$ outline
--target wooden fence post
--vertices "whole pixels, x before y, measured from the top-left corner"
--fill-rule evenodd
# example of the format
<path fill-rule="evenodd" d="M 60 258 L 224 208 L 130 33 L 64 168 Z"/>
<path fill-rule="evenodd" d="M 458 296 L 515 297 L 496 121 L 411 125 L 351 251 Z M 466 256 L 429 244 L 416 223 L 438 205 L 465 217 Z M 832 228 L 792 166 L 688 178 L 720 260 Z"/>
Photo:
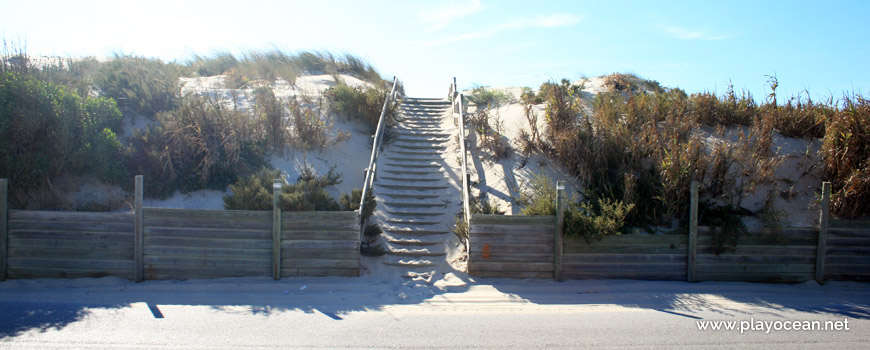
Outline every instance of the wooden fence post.
<path fill-rule="evenodd" d="M 8 233 L 8 204 L 8 179 L 0 179 L 0 281 L 6 280 L 7 276 L 7 255 Z"/>
<path fill-rule="evenodd" d="M 136 175 L 134 181 L 135 184 L 134 189 L 134 250 L 135 275 L 135 282 L 142 282 L 144 279 L 144 220 L 143 201 L 144 187 L 143 175 Z"/>
<path fill-rule="evenodd" d="M 815 271 L 815 279 L 817 283 L 822 284 L 824 275 L 825 265 L 825 260 L 826 238 L 828 232 L 829 220 L 829 205 L 831 193 L 831 182 L 823 182 L 822 187 L 822 195 L 820 219 L 819 233 L 818 237 L 816 262 Z"/>
<path fill-rule="evenodd" d="M 554 280 L 559 281 L 563 281 L 563 242 L 564 220 L 564 205 L 563 192 L 565 188 L 565 184 L 564 181 L 557 181 L 556 186 L 556 214 L 555 237 L 554 248 L 555 246 L 554 259 Z"/>
<path fill-rule="evenodd" d="M 281 276 L 280 266 L 281 268 L 281 219 L 280 196 L 282 192 L 283 180 L 279 179 L 275 179 L 273 185 L 273 218 L 272 223 L 273 249 L 272 268 L 274 280 L 279 280 Z"/>
<path fill-rule="evenodd" d="M 692 282 L 696 281 L 695 275 L 696 267 L 696 252 L 698 228 L 698 202 L 699 198 L 698 189 L 699 185 L 697 181 L 692 181 L 690 187 L 690 224 L 688 242 L 688 250 L 687 277 L 687 281 Z"/>

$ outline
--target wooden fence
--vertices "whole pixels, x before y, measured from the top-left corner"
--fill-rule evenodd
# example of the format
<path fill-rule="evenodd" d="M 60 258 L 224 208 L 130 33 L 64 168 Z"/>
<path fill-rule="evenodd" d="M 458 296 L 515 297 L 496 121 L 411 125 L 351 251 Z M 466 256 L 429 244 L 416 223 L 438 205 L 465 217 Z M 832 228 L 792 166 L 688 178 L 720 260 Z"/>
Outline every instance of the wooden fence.
<path fill-rule="evenodd" d="M 486 215 L 472 214 L 469 236 L 475 238 L 469 240 L 470 252 L 469 250 L 468 272 L 476 277 L 551 278 L 554 273 L 554 254 L 555 216 L 516 216 Z"/>
<path fill-rule="evenodd" d="M 483 215 L 473 215 L 469 231 L 470 251 L 468 265 L 469 274 L 480 277 L 550 278 L 556 279 L 611 278 L 669 280 L 710 281 L 797 282 L 812 280 L 847 280 L 870 281 L 870 221 L 831 221 L 828 228 L 826 204 L 827 195 L 823 195 L 823 206 L 819 228 L 783 228 L 777 231 L 751 227 L 748 233 L 737 236 L 736 240 L 721 239 L 710 227 L 697 226 L 697 210 L 692 211 L 693 219 L 689 234 L 672 234 L 656 235 L 640 234 L 607 236 L 599 241 L 587 242 L 582 238 L 558 239 L 562 234 L 560 219 L 554 216 L 538 217 Z M 693 190 L 692 207 L 697 208 L 697 191 Z M 823 187 L 824 194 L 829 194 L 830 188 L 827 184 Z"/>
<path fill-rule="evenodd" d="M 114 276 L 136 280 L 149 279 L 176 279 L 251 276 L 272 276 L 276 278 L 295 276 L 359 276 L 358 212 L 303 212 L 169 209 L 141 207 L 141 182 L 138 178 L 134 213 L 100 213 L 10 210 L 6 216 L 5 181 L 0 181 L 0 280 L 14 278 L 64 277 L 68 278 Z"/>

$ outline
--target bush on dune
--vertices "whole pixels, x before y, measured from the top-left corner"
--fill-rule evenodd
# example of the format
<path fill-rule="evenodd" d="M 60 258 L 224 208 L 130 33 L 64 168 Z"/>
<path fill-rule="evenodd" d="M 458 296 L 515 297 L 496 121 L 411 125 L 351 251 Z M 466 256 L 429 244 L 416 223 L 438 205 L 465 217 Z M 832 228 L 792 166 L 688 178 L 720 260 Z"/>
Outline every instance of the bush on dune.
<path fill-rule="evenodd" d="M 120 108 L 148 116 L 152 116 L 159 112 L 174 109 L 179 97 L 178 79 L 182 74 L 182 67 L 172 63 L 165 63 L 161 60 L 119 55 L 102 65 L 94 77 L 94 82 L 103 95 L 117 101 Z"/>

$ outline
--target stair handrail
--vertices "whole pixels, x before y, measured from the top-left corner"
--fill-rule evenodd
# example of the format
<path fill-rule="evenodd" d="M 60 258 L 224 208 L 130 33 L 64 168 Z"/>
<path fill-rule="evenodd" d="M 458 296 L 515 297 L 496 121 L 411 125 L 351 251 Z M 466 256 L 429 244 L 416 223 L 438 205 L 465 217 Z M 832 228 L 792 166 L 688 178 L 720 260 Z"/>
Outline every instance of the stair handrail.
<path fill-rule="evenodd" d="M 456 83 L 456 79 L 454 76 L 453 83 L 450 88 L 454 118 L 458 120 L 459 139 L 461 156 L 462 186 L 462 198 L 465 224 L 467 229 L 470 229 L 471 212 L 470 207 L 469 180 L 467 161 L 466 142 L 465 119 L 462 106 L 464 95 L 459 93 L 458 87 Z M 468 244 L 468 239 L 466 239 L 466 247 Z"/>
<path fill-rule="evenodd" d="M 363 216 L 365 210 L 366 198 L 369 192 L 372 188 L 372 184 L 376 175 L 376 164 L 382 142 L 385 125 L 385 117 L 386 111 L 389 105 L 395 98 L 397 83 L 397 77 L 394 75 L 392 86 L 389 94 L 385 97 L 385 101 L 381 112 L 375 132 L 370 160 L 367 168 L 365 169 L 366 173 L 361 196 L 359 209 L 360 231 L 360 240 L 362 239 L 366 223 Z"/>

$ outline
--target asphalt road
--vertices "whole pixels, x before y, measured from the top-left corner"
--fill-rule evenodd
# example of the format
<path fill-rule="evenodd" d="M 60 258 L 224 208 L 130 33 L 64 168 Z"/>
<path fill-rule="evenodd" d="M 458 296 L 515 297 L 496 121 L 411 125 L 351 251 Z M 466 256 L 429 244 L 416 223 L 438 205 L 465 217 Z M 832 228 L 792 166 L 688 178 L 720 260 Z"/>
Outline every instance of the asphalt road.
<path fill-rule="evenodd" d="M 9 281 L 0 284 L 0 348 L 33 349 L 79 348 L 88 349 L 128 349 L 375 348 L 439 349 L 444 348 L 663 348 L 866 349 L 870 341 L 870 285 L 859 283 L 832 283 L 828 285 L 770 285 L 739 283 L 702 283 L 619 281 L 572 281 L 568 282 L 491 280 L 445 290 L 405 284 L 421 293 L 396 290 L 391 284 L 345 283 L 340 279 L 271 282 L 267 280 L 230 280 L 217 285 L 210 282 L 152 283 L 134 284 L 123 281 L 91 283 L 53 281 L 49 283 Z M 849 330 L 788 331 L 784 330 L 699 331 L 697 322 L 734 321 L 742 325 L 779 321 L 848 322 Z"/>

